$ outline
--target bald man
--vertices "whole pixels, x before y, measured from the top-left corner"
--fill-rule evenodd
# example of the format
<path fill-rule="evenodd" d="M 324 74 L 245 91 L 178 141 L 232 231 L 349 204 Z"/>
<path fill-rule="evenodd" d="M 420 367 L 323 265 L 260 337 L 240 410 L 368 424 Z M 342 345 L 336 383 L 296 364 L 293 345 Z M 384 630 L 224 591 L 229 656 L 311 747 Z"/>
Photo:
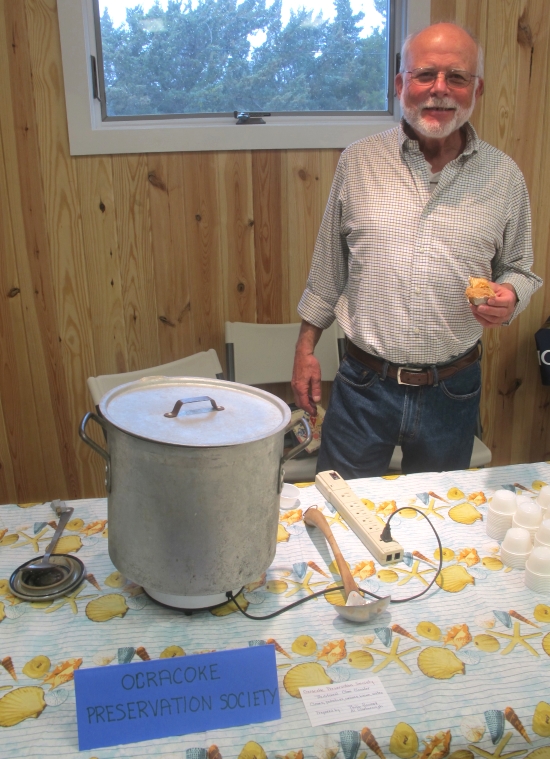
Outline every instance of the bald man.
<path fill-rule="evenodd" d="M 404 473 L 459 469 L 469 467 L 479 409 L 481 382 L 479 343 L 483 329 L 507 325 L 525 306 L 542 281 L 533 273 L 529 201 L 523 175 L 507 155 L 479 139 L 468 120 L 484 90 L 482 49 L 465 29 L 450 23 L 433 24 L 405 41 L 395 85 L 403 116 L 399 127 L 353 143 L 341 156 L 317 240 L 307 285 L 297 309 L 303 321 L 295 356 L 293 388 L 297 405 L 313 414 L 321 397 L 321 372 L 313 350 L 323 330 L 336 318 L 346 334 L 346 352 L 334 383 L 324 425 L 317 470 L 335 469 L 345 478 L 385 475 L 395 446 L 402 446 Z M 483 305 L 471 306 L 464 295 L 470 276 L 487 278 L 495 294 Z"/>

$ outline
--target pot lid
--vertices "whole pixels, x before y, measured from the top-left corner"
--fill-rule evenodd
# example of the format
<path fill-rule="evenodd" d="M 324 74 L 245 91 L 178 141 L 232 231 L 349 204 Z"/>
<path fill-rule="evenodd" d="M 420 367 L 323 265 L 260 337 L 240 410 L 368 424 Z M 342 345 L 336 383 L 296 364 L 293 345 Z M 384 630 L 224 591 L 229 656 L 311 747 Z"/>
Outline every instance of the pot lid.
<path fill-rule="evenodd" d="M 287 404 L 272 394 L 250 386 L 228 381 L 190 377 L 148 377 L 114 388 L 103 396 L 99 405 L 102 415 L 117 428 L 132 435 L 148 440 L 175 445 L 199 447 L 227 446 L 257 441 L 284 430 L 290 420 L 290 410 Z M 184 401 L 178 410 L 174 408 L 179 401 Z M 177 412 L 171 419 L 166 413 Z"/>

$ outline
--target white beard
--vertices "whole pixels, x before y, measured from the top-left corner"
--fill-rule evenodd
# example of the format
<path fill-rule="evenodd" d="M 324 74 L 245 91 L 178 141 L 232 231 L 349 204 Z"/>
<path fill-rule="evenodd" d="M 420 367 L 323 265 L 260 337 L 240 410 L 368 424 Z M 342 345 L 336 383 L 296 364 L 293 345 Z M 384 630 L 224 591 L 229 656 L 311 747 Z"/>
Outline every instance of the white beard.
<path fill-rule="evenodd" d="M 472 101 L 470 105 L 465 107 L 457 106 L 456 102 L 451 98 L 442 98 L 430 97 L 426 102 L 419 106 L 407 106 L 404 101 L 404 89 L 400 98 L 400 102 L 403 115 L 408 124 L 412 127 L 414 131 L 424 136 L 431 138 L 446 138 L 461 127 L 470 117 L 475 107 L 476 101 L 474 92 L 472 96 Z M 426 120 L 422 115 L 422 108 L 425 107 L 455 108 L 454 116 L 448 124 L 440 125 Z"/>

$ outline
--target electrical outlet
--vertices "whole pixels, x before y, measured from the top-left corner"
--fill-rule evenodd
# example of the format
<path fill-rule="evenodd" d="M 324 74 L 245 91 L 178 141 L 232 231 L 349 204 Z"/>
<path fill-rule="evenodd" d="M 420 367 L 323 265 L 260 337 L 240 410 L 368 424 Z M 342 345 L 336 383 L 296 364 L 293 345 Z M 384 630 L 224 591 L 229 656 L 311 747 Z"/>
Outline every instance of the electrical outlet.
<path fill-rule="evenodd" d="M 383 529 L 375 515 L 369 512 L 347 483 L 337 472 L 330 470 L 316 474 L 315 485 L 326 500 L 339 512 L 346 522 L 380 565 L 386 565 L 403 561 L 403 548 L 399 543 L 393 540 L 388 542 L 382 540 L 380 536 Z"/>

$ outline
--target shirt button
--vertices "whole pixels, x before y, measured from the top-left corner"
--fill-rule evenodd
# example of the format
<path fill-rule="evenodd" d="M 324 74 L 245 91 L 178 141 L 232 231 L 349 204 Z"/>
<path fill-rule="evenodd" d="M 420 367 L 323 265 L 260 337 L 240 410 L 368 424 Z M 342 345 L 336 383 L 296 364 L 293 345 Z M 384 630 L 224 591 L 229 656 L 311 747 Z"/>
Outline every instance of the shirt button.
<path fill-rule="evenodd" d="M 422 292 L 420 288 L 416 288 L 415 291 L 416 294 L 421 294 L 421 292 Z"/>
<path fill-rule="evenodd" d="M 414 328 L 414 334 L 419 334 L 419 330 L 418 328 Z"/>

